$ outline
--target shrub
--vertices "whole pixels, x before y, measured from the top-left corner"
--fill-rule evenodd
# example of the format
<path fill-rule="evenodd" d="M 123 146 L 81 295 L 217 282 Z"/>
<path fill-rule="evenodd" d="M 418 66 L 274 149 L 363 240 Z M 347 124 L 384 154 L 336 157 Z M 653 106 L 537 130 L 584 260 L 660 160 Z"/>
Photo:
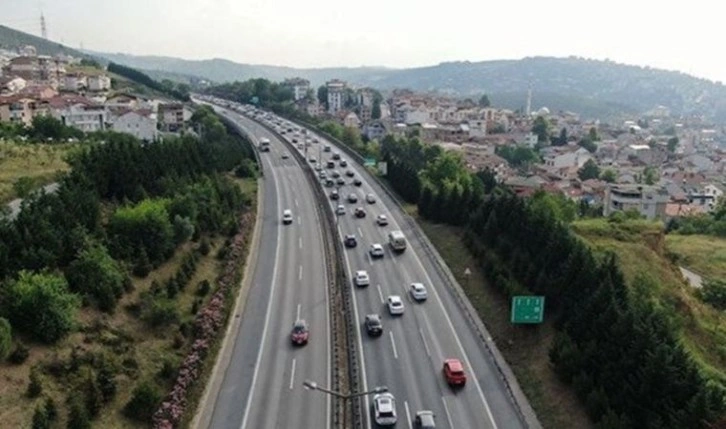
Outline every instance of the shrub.
<path fill-rule="evenodd" d="M 152 298 L 149 306 L 142 314 L 142 318 L 149 326 L 154 327 L 167 326 L 179 322 L 179 316 L 175 302 L 162 298 Z"/>
<path fill-rule="evenodd" d="M 154 385 L 147 381 L 142 381 L 133 390 L 131 398 L 124 408 L 124 414 L 131 419 L 142 422 L 150 422 L 155 409 L 161 400 L 161 396 L 158 390 Z"/>
<path fill-rule="evenodd" d="M 102 311 L 110 312 L 115 308 L 117 300 L 123 293 L 126 276 L 119 265 L 108 253 L 105 247 L 100 245 L 95 245 L 81 251 L 77 259 L 72 262 L 66 270 L 66 277 L 72 290 L 80 293 L 89 298 Z"/>
<path fill-rule="evenodd" d="M 35 409 L 32 419 L 32 429 L 50 429 L 51 423 L 48 417 L 46 407 L 43 405 L 38 405 Z"/>
<path fill-rule="evenodd" d="M 51 274 L 36 274 L 22 270 L 19 275 L 18 279 L 9 283 L 6 288 L 4 301 L 8 317 L 14 327 L 32 334 L 36 338 L 47 343 L 54 343 L 68 334 L 73 327 L 76 311 L 80 303 L 77 296 L 68 292 L 66 280 L 62 277 Z"/>
<path fill-rule="evenodd" d="M 240 165 L 235 168 L 235 176 L 242 178 L 248 178 L 257 177 L 257 167 L 254 161 L 246 157 L 240 164 Z"/>
<path fill-rule="evenodd" d="M 211 245 L 209 239 L 205 236 L 206 237 L 202 237 L 202 238 L 199 245 L 199 249 L 200 253 L 204 256 L 208 255 L 211 249 Z"/>
<path fill-rule="evenodd" d="M 698 292 L 701 299 L 718 310 L 722 310 L 726 309 L 726 282 L 714 280 L 704 282 L 703 287 Z"/>
<path fill-rule="evenodd" d="M 58 413 L 56 405 L 54 401 L 51 397 L 47 397 L 45 403 L 45 408 L 47 417 L 50 422 L 55 421 L 57 417 Z"/>
<path fill-rule="evenodd" d="M 107 403 L 111 401 L 117 392 L 117 387 L 114 370 L 107 363 L 102 365 L 97 374 L 97 378 L 96 380 L 102 396 L 103 402 Z"/>
<path fill-rule="evenodd" d="M 91 417 L 96 417 L 103 405 L 104 401 L 104 397 L 99 386 L 96 376 L 92 370 L 88 370 L 80 390 L 82 390 L 84 397 L 84 401 L 86 409 Z"/>
<path fill-rule="evenodd" d="M 11 326 L 8 320 L 0 317 L 0 360 L 6 359 L 10 353 L 12 349 L 12 331 Z"/>
<path fill-rule="evenodd" d="M 196 295 L 201 297 L 205 296 L 209 293 L 211 286 L 209 281 L 205 279 L 199 282 L 197 288 Z"/>
<path fill-rule="evenodd" d="M 91 429 L 90 417 L 83 400 L 78 395 L 74 395 L 69 398 L 69 406 L 67 428 L 70 429 Z"/>
<path fill-rule="evenodd" d="M 39 396 L 43 389 L 41 375 L 39 370 L 36 366 L 30 369 L 29 382 L 28 387 L 26 392 L 27 396 L 31 398 L 35 398 Z"/>
<path fill-rule="evenodd" d="M 158 373 L 159 377 L 165 380 L 171 380 L 175 376 L 177 369 L 177 364 L 170 359 L 165 359 L 163 363 L 161 368 Z"/>
<path fill-rule="evenodd" d="M 10 355 L 8 359 L 10 363 L 14 364 L 19 365 L 25 362 L 29 355 L 29 349 L 21 343 L 17 343 L 16 347 Z"/>

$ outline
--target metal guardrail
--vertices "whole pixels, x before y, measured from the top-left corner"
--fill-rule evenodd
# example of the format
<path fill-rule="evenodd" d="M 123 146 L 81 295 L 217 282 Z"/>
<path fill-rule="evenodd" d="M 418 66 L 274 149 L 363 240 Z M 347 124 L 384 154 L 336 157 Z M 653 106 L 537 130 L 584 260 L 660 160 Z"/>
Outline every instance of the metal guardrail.
<path fill-rule="evenodd" d="M 306 160 L 290 142 L 266 124 L 255 121 L 287 146 L 299 163 L 311 185 L 316 198 L 316 210 L 321 218 L 325 220 L 329 227 L 322 228 L 323 240 L 327 255 L 326 262 L 330 303 L 332 346 L 331 350 L 333 363 L 332 368 L 333 389 L 342 392 L 360 392 L 361 372 L 355 340 L 356 323 L 354 316 L 351 292 L 345 272 L 342 268 L 344 265 L 342 244 L 334 232 L 337 228 L 334 214 L 328 205 L 326 196 L 316 177 L 315 173 Z M 333 397 L 334 406 L 333 419 L 333 427 L 363 429 L 362 401 L 358 398 L 347 401 Z"/>
<path fill-rule="evenodd" d="M 399 209 L 407 225 L 421 244 L 424 251 L 433 263 L 434 268 L 450 290 L 462 312 L 485 346 L 493 361 L 503 383 L 521 421 L 530 428 L 537 429 L 541 427 L 535 413 L 518 384 L 515 376 L 502 356 L 469 300 L 453 274 L 428 238 L 413 218 L 405 211 L 398 195 L 390 186 L 375 175 L 368 172 L 369 176 L 379 185 Z M 305 122 L 289 119 L 300 126 L 312 129 L 329 140 L 335 143 L 351 158 L 356 160 L 360 165 L 364 165 L 364 158 L 343 142 L 312 125 Z"/>

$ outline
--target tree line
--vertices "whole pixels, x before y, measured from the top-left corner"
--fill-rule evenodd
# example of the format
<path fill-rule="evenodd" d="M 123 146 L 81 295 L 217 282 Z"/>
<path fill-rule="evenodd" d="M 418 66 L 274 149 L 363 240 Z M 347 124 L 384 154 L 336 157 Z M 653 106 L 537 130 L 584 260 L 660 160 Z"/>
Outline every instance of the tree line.
<path fill-rule="evenodd" d="M 572 386 L 598 428 L 671 428 L 702 427 L 718 419 L 724 411 L 724 393 L 721 386 L 710 381 L 680 343 L 676 334 L 677 329 L 660 308 L 628 288 L 615 254 L 599 257 L 570 230 L 567 224 L 577 216 L 577 205 L 565 198 L 541 193 L 525 201 L 498 185 L 489 171 L 470 173 L 458 155 L 445 152 L 435 146 L 424 145 L 416 139 L 397 139 L 386 136 L 381 145 L 383 159 L 388 162 L 388 181 L 405 201 L 418 204 L 420 215 L 433 221 L 465 226 L 465 242 L 480 263 L 489 281 L 505 295 L 533 294 L 546 296 L 548 315 L 556 320 L 557 336 L 550 351 L 550 359 L 559 377 Z"/>
<path fill-rule="evenodd" d="M 133 81 L 146 86 L 161 93 L 168 95 L 180 101 L 189 101 L 190 97 L 188 92 L 184 92 L 186 88 L 173 87 L 161 83 L 153 79 L 146 74 L 133 68 L 111 62 L 110 61 L 107 68 L 110 73 L 114 73 Z"/>

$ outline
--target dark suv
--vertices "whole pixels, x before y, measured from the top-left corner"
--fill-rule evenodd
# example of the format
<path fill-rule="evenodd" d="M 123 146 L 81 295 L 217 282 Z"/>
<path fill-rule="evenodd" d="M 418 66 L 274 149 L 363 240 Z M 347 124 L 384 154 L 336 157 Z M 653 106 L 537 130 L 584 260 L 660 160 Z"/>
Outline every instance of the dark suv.
<path fill-rule="evenodd" d="M 352 248 L 357 246 L 357 240 L 355 236 L 356 235 L 350 234 L 345 236 L 344 241 L 345 246 L 349 248 Z"/>
<path fill-rule="evenodd" d="M 365 316 L 365 325 L 367 333 L 371 336 L 380 336 L 383 331 L 383 327 L 380 316 L 377 314 L 369 314 Z"/>

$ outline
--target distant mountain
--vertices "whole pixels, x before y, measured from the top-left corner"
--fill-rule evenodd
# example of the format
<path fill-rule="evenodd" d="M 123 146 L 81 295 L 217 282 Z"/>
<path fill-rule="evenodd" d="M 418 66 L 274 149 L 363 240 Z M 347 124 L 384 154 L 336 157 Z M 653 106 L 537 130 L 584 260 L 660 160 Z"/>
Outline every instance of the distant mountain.
<path fill-rule="evenodd" d="M 674 115 L 696 115 L 726 123 L 726 87 L 722 84 L 677 72 L 578 58 L 531 57 L 518 60 L 506 60 L 475 62 L 450 62 L 428 67 L 397 69 L 376 67 L 296 69 L 289 67 L 243 64 L 223 59 L 189 60 L 170 57 L 103 53 L 87 51 L 83 53 L 0 25 L 0 47 L 12 47 L 28 44 L 36 45 L 40 53 L 49 54 L 64 52 L 75 56 L 92 55 L 104 62 L 111 61 L 144 71 L 154 78 L 193 82 L 200 78 L 216 82 L 240 80 L 261 77 L 276 81 L 294 77 L 306 78 L 317 86 L 332 78 L 338 78 L 360 86 L 370 86 L 380 89 L 407 88 L 418 91 L 435 91 L 459 96 L 476 98 L 485 92 L 495 106 L 517 109 L 525 108 L 528 86 L 532 86 L 533 96 L 532 108 L 546 107 L 553 111 L 564 110 L 576 112 L 586 117 L 607 119 L 622 114 L 636 114 L 645 112 L 659 105 L 667 106 Z"/>
<path fill-rule="evenodd" d="M 533 108 L 546 107 L 553 111 L 562 110 L 574 111 L 590 118 L 607 118 L 615 115 L 643 113 L 659 105 L 668 106 L 675 115 L 700 115 L 726 122 L 726 88 L 722 84 L 672 71 L 619 64 L 613 62 L 575 58 L 532 57 L 523 59 L 476 62 L 450 62 L 428 67 L 404 69 L 392 69 L 377 67 L 301 69 L 285 67 L 243 64 L 221 59 L 203 60 L 186 60 L 167 57 L 137 56 L 121 54 L 97 54 L 120 63 L 146 70 L 159 70 L 196 75 L 216 82 L 230 81 L 261 77 L 277 81 L 292 77 L 304 77 L 317 86 L 332 78 L 339 78 L 357 85 L 373 86 L 379 89 L 407 88 L 419 91 L 435 91 L 454 95 L 475 97 L 487 93 L 494 105 L 515 109 L 525 108 L 528 86 L 533 90 Z"/>

